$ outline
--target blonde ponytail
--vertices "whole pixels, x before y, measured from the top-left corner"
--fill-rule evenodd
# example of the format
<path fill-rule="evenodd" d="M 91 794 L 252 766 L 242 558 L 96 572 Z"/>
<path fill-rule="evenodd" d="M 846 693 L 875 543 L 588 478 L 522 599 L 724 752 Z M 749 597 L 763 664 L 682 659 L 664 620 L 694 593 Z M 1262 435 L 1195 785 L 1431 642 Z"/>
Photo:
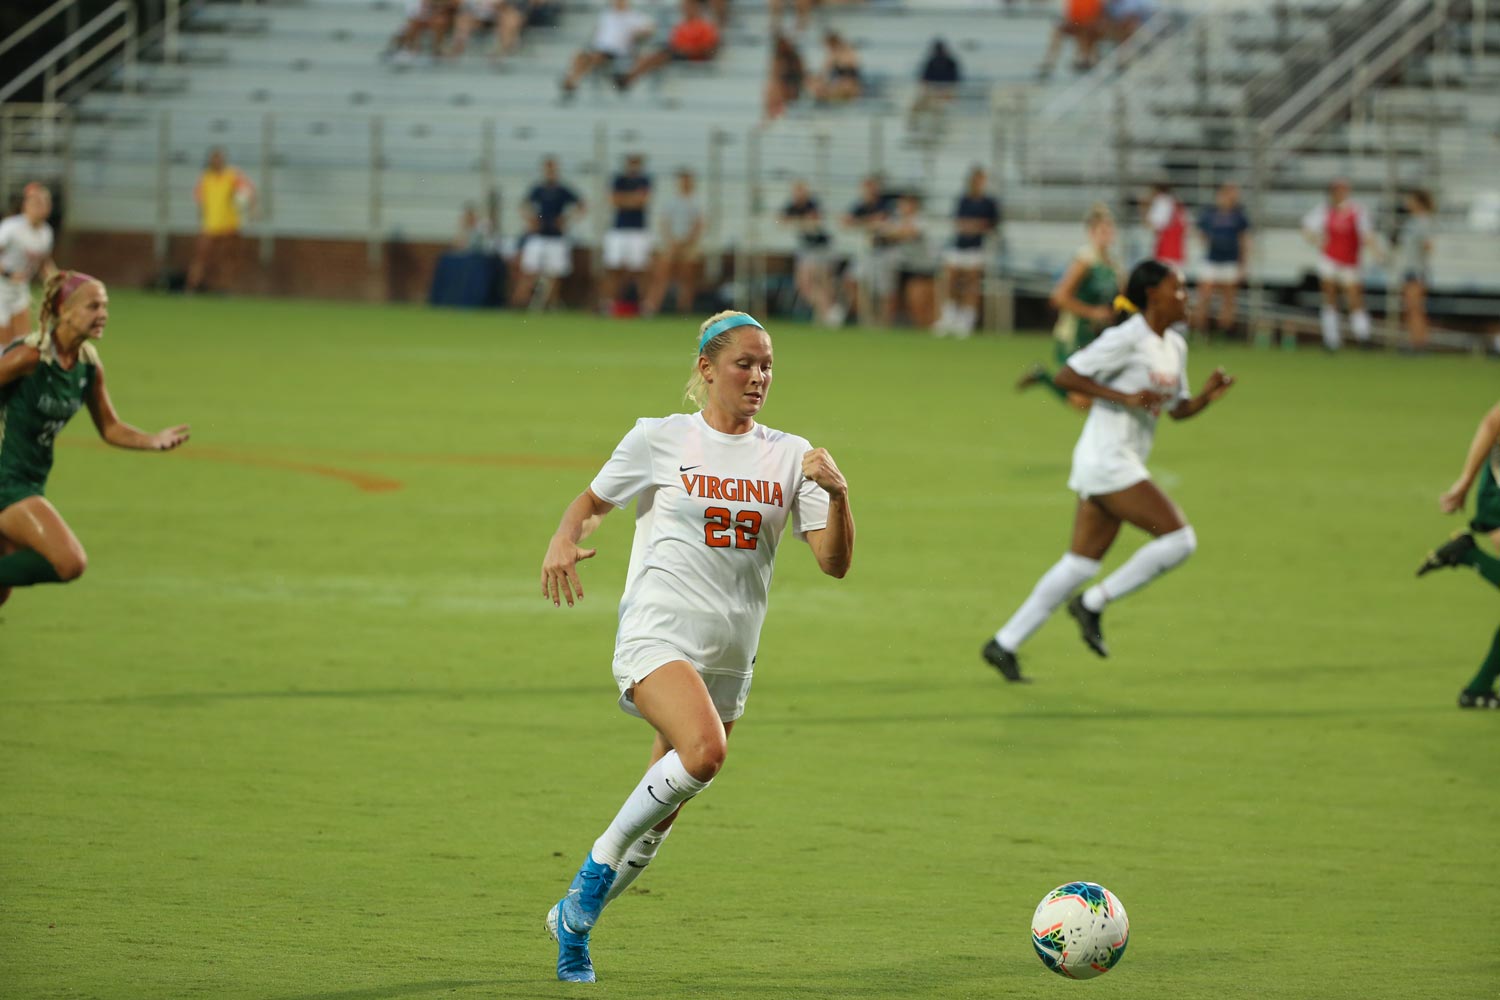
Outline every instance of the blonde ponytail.
<path fill-rule="evenodd" d="M 39 328 L 44 333 L 49 333 L 55 328 L 61 311 L 63 289 L 68 278 L 75 272 L 67 271 L 55 271 L 45 282 L 43 291 L 39 317 Z"/>

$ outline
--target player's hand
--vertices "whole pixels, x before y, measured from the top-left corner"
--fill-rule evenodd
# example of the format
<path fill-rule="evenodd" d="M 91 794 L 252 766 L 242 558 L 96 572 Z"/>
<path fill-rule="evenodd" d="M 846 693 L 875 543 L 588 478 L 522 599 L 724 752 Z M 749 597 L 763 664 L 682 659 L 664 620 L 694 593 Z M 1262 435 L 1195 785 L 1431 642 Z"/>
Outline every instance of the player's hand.
<path fill-rule="evenodd" d="M 1206 401 L 1211 402 L 1219 400 L 1235 383 L 1237 379 L 1227 374 L 1221 366 L 1215 369 L 1208 379 L 1202 394 Z"/>
<path fill-rule="evenodd" d="M 151 436 L 148 440 L 149 450 L 170 451 L 187 442 L 190 437 L 190 425 L 181 425 L 163 430 Z"/>
<path fill-rule="evenodd" d="M 1440 496 L 1439 501 L 1440 508 L 1443 513 L 1451 514 L 1459 511 L 1463 508 L 1470 485 L 1461 479 L 1454 483 L 1451 487 Z"/>
<path fill-rule="evenodd" d="M 1165 395 L 1152 390 L 1142 390 L 1125 396 L 1121 402 L 1128 407 L 1143 409 L 1153 413 L 1158 413 L 1166 399 Z"/>
<path fill-rule="evenodd" d="M 803 455 L 802 472 L 804 477 L 813 481 L 833 497 L 842 497 L 847 495 L 847 483 L 843 475 L 826 449 L 816 448 Z"/>
<path fill-rule="evenodd" d="M 1115 312 L 1110 306 L 1098 306 L 1093 308 L 1089 312 L 1089 318 L 1098 323 L 1107 324 L 1114 322 Z"/>
<path fill-rule="evenodd" d="M 594 556 L 598 549 L 584 549 L 556 534 L 551 541 L 543 563 L 541 579 L 543 597 L 559 607 L 564 598 L 570 607 L 583 599 L 584 592 L 576 571 L 576 563 Z"/>

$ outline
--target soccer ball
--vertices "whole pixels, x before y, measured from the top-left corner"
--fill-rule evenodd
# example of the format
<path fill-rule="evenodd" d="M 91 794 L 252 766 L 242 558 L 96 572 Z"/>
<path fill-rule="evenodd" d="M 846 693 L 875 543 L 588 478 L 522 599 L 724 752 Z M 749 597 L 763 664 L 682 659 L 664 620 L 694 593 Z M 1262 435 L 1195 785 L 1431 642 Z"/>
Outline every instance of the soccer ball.
<path fill-rule="evenodd" d="M 1125 909 L 1119 899 L 1103 886 L 1089 882 L 1072 882 L 1052 890 L 1039 903 L 1032 918 L 1032 943 L 1043 964 L 1052 971 L 1071 979 L 1092 979 L 1112 969 L 1124 955 L 1129 939 L 1129 923 Z"/>

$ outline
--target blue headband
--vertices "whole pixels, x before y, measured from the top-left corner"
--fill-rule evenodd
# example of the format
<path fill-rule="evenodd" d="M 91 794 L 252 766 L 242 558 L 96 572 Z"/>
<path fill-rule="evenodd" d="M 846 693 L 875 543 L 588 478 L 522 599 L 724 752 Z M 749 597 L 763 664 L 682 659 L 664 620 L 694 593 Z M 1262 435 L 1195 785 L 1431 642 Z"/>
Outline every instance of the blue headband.
<path fill-rule="evenodd" d="M 702 354 L 708 343 L 721 334 L 735 328 L 743 326 L 753 326 L 765 329 L 757 320 L 747 314 L 738 313 L 719 320 L 709 325 L 700 338 L 699 353 Z"/>

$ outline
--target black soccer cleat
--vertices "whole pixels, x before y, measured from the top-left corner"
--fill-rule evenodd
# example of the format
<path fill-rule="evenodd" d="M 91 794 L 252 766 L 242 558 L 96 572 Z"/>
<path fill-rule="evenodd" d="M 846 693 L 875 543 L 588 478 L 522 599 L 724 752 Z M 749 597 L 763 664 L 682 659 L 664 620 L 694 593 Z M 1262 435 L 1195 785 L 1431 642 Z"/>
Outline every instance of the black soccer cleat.
<path fill-rule="evenodd" d="M 1457 566 L 1463 564 L 1464 558 L 1477 546 L 1472 534 L 1460 531 L 1454 534 L 1450 540 L 1429 553 L 1417 571 L 1418 577 L 1436 569 Z"/>
<path fill-rule="evenodd" d="M 1083 603 L 1081 594 L 1077 594 L 1068 602 L 1067 611 L 1078 623 L 1082 639 L 1090 649 L 1102 658 L 1108 658 L 1109 652 L 1103 637 L 1101 623 L 1102 613 L 1088 610 Z"/>
<path fill-rule="evenodd" d="M 1020 392 L 1045 381 L 1047 370 L 1041 363 L 1034 363 L 1024 371 L 1015 384 L 1016 391 Z"/>
<path fill-rule="evenodd" d="M 1014 653 L 1003 648 L 995 639 L 991 638 L 981 651 L 983 658 L 998 670 L 1008 682 L 1019 683 L 1029 683 L 1029 678 L 1023 677 L 1020 671 L 1018 659 Z"/>
<path fill-rule="evenodd" d="M 1462 709 L 1500 709 L 1500 696 L 1493 691 L 1481 692 L 1472 692 L 1465 690 L 1458 695 L 1458 707 Z"/>

